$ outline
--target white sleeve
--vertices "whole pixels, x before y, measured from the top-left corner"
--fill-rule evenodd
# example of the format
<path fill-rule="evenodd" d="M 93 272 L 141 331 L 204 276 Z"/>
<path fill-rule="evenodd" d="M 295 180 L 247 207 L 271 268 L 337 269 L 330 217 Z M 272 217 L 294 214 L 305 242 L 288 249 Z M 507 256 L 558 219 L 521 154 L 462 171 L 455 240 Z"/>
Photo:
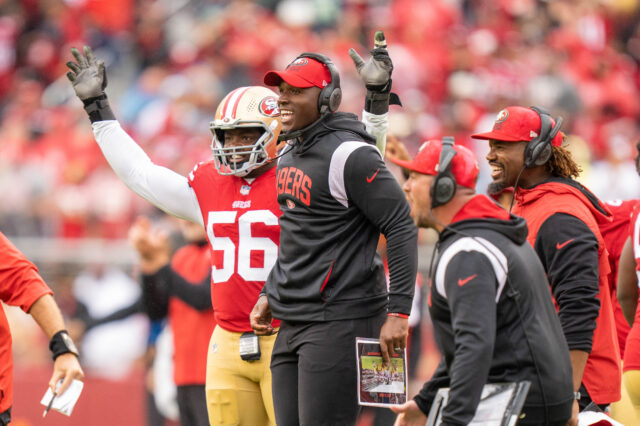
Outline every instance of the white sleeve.
<path fill-rule="evenodd" d="M 388 112 L 380 115 L 371 114 L 363 109 L 362 116 L 362 121 L 365 125 L 367 132 L 376 139 L 376 145 L 384 158 L 386 146 L 386 137 L 388 129 Z"/>
<path fill-rule="evenodd" d="M 106 120 L 93 123 L 92 127 L 95 138 L 109 164 L 121 181 L 134 192 L 157 207 L 171 215 L 203 225 L 203 221 L 195 191 L 190 187 L 187 178 L 167 168 L 154 164 L 147 155 L 133 139 L 123 130 L 118 121 L 114 120 Z"/>

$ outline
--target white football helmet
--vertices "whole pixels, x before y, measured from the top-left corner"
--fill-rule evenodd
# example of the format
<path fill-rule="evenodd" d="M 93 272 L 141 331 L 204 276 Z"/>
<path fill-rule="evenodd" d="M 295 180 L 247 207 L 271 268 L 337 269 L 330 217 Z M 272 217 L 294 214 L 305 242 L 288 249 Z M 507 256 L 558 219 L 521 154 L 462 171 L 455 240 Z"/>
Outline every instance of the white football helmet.
<path fill-rule="evenodd" d="M 214 120 L 210 124 L 210 128 L 213 134 L 212 147 L 215 167 L 221 175 L 227 175 L 244 176 L 276 157 L 278 138 L 281 130 L 280 113 L 277 102 L 278 96 L 268 88 L 257 86 L 239 88 L 229 93 L 221 102 L 217 109 Z M 224 131 L 239 128 L 258 128 L 264 132 L 253 144 L 245 146 L 224 147 Z M 233 156 L 248 156 L 247 160 L 243 162 L 232 161 Z"/>

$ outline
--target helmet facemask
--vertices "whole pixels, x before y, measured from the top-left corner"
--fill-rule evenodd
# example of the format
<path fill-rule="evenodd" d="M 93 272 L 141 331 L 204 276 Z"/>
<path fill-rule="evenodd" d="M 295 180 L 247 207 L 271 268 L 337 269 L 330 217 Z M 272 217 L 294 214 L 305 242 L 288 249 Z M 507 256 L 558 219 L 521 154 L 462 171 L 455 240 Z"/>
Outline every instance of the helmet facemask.
<path fill-rule="evenodd" d="M 267 163 L 270 159 L 269 153 L 267 152 L 266 143 L 272 140 L 274 136 L 273 130 L 267 127 L 263 121 L 239 121 L 232 123 L 228 123 L 220 124 L 217 119 L 209 125 L 214 136 L 212 141 L 211 148 L 213 152 L 214 162 L 216 168 L 221 175 L 233 175 L 241 177 L 245 176 L 257 168 Z M 253 144 L 242 146 L 224 147 L 224 132 L 228 130 L 241 129 L 239 128 L 258 129 L 263 132 Z M 234 156 L 249 156 L 243 161 L 235 161 Z"/>

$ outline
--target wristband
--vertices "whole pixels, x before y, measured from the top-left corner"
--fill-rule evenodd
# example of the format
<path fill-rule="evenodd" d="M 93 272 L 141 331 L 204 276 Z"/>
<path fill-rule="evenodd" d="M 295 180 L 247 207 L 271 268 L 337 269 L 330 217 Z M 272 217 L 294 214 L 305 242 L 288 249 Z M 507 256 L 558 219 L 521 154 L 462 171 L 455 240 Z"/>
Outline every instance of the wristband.
<path fill-rule="evenodd" d="M 408 319 L 409 317 L 410 316 L 405 314 L 399 313 L 387 313 L 387 316 L 397 317 L 405 319 Z"/>
<path fill-rule="evenodd" d="M 52 353 L 52 357 L 54 362 L 58 356 L 67 353 L 71 353 L 78 357 L 79 353 L 74 343 L 68 334 L 67 330 L 62 330 L 54 334 L 49 343 L 49 348 Z"/>
<path fill-rule="evenodd" d="M 84 108 L 87 113 L 88 113 L 91 123 L 108 120 L 116 120 L 115 116 L 110 107 L 106 94 L 103 94 L 97 97 L 94 97 L 83 100 Z"/>
<path fill-rule="evenodd" d="M 389 111 L 389 105 L 396 105 L 403 106 L 398 96 L 396 93 L 390 92 L 391 88 L 391 81 L 390 79 L 383 89 L 379 90 L 375 90 L 370 87 L 367 87 L 367 92 L 365 98 L 365 111 L 377 115 L 381 115 Z"/>
<path fill-rule="evenodd" d="M 581 398 L 581 394 L 578 390 L 577 392 L 574 392 L 574 399 L 576 400 L 580 400 Z"/>

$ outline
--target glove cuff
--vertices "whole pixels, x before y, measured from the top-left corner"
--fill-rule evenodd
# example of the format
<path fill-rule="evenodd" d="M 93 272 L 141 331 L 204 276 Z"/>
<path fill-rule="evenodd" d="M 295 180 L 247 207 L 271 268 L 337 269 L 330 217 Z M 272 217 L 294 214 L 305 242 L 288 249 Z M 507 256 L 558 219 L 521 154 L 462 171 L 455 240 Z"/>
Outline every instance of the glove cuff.
<path fill-rule="evenodd" d="M 116 119 L 114 114 L 110 107 L 106 94 L 103 93 L 102 95 L 82 100 L 84 107 L 85 111 L 88 113 L 91 123 L 108 120 L 114 120 Z"/>
<path fill-rule="evenodd" d="M 368 90 L 365 99 L 365 106 L 364 108 L 366 112 L 376 115 L 381 115 L 387 113 L 389 109 L 390 104 L 398 105 L 402 106 L 399 98 L 397 94 L 388 92 L 386 93 L 373 92 Z"/>

